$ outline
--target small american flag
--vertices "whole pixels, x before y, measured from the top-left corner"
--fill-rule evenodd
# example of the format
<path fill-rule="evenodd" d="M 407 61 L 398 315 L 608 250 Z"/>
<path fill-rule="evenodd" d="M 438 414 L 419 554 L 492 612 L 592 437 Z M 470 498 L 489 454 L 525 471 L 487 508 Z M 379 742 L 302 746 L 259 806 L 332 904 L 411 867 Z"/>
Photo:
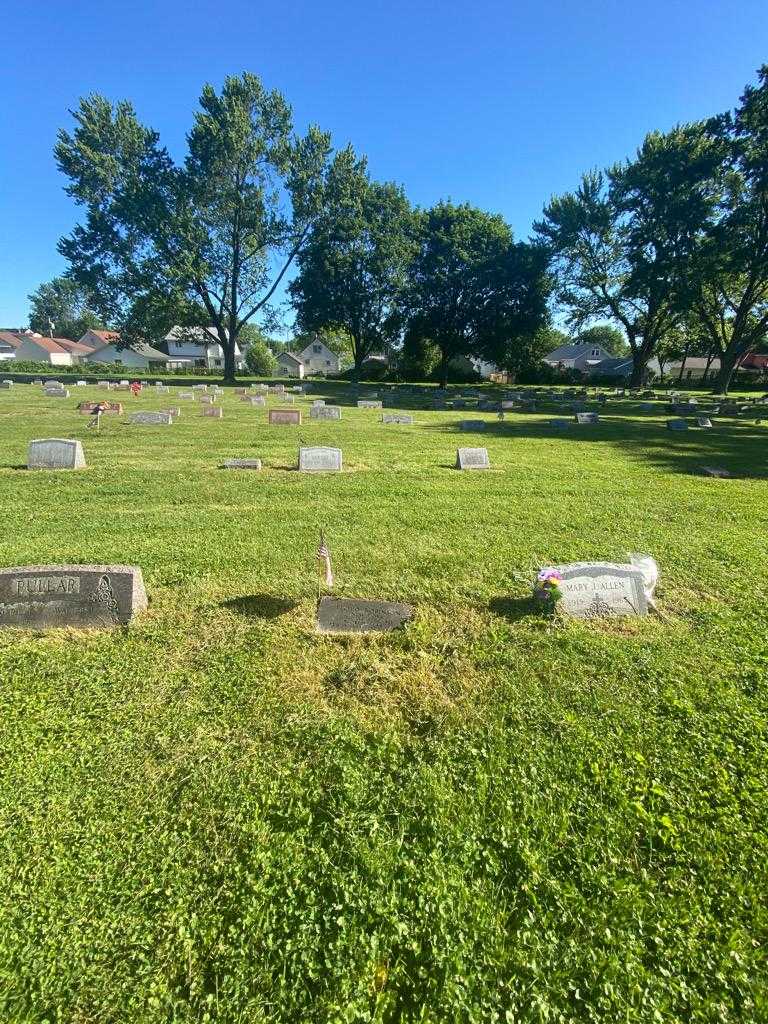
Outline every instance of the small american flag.
<path fill-rule="evenodd" d="M 321 577 L 324 575 L 325 583 L 328 588 L 332 588 L 334 583 L 334 579 L 332 570 L 330 549 L 325 542 L 323 535 L 321 531 L 320 538 L 320 544 L 317 550 L 316 556 Z"/>

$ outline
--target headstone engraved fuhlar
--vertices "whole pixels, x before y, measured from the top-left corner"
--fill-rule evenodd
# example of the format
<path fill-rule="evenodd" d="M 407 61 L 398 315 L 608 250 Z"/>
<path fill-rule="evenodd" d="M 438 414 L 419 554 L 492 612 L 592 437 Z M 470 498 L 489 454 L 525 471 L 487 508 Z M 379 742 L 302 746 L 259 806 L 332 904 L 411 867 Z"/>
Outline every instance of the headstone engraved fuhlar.
<path fill-rule="evenodd" d="M 559 588 L 563 596 L 558 607 L 568 614 L 580 618 L 595 618 L 612 616 L 641 615 L 647 614 L 648 605 L 642 572 L 634 565 L 599 563 L 575 563 L 555 567 L 562 577 Z"/>
<path fill-rule="evenodd" d="M 0 568 L 0 628 L 16 628 L 41 630 L 64 627 L 100 628 L 129 623 L 136 614 L 146 608 L 147 602 L 141 571 L 138 567 L 119 565 L 46 565 Z"/>

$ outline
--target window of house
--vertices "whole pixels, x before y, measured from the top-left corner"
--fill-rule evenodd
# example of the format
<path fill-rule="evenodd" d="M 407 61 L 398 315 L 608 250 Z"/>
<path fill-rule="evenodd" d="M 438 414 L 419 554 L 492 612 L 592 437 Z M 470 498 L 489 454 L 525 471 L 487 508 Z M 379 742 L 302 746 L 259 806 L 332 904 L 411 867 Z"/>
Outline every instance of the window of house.
<path fill-rule="evenodd" d="M 326 366 L 330 366 L 331 365 L 331 361 L 330 360 L 326 360 L 325 363 Z"/>
<path fill-rule="evenodd" d="M 320 354 L 322 350 L 322 346 L 318 344 L 314 344 L 316 345 L 313 345 L 313 352 L 316 354 Z"/>
<path fill-rule="evenodd" d="M 689 369 L 686 373 L 686 377 L 687 379 L 691 379 L 692 375 L 692 371 L 690 370 Z"/>
<path fill-rule="evenodd" d="M 598 348 L 594 348 L 591 352 L 591 356 L 595 357 L 600 355 L 600 349 Z"/>
<path fill-rule="evenodd" d="M 220 366 L 222 365 L 222 360 L 220 359 L 215 359 L 214 362 L 215 366 L 219 367 Z"/>

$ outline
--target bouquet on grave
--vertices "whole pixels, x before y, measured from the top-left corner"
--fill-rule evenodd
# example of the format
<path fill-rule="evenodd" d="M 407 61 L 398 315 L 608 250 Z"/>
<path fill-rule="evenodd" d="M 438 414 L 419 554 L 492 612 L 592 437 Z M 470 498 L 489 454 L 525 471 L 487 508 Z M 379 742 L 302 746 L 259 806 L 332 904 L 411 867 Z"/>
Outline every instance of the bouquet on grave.
<path fill-rule="evenodd" d="M 549 567 L 541 570 L 538 574 L 533 593 L 534 599 L 547 611 L 554 612 L 558 603 L 563 596 L 560 586 L 562 575 L 556 569 Z"/>

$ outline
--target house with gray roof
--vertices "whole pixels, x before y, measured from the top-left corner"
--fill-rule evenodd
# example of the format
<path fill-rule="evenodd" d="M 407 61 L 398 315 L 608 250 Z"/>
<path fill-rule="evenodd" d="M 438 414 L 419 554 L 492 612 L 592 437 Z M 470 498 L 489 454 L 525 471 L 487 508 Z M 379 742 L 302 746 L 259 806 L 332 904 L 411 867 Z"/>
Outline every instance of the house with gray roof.
<path fill-rule="evenodd" d="M 561 369 L 573 369 L 588 373 L 598 364 L 604 360 L 613 358 L 612 353 L 597 344 L 578 343 L 562 345 L 545 356 L 543 361 L 553 367 Z"/>

